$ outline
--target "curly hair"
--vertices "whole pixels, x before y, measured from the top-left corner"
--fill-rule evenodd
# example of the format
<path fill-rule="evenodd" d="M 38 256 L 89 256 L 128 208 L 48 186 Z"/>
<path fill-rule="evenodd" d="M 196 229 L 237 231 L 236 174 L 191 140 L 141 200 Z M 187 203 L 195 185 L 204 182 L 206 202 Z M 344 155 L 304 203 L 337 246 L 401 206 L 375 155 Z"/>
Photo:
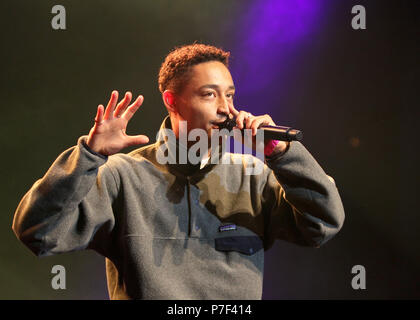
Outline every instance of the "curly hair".
<path fill-rule="evenodd" d="M 227 52 L 219 48 L 209 45 L 195 43 L 193 44 L 177 47 L 170 52 L 165 59 L 160 68 L 158 78 L 159 89 L 161 93 L 168 89 L 179 93 L 191 67 L 204 62 L 213 61 L 219 61 L 228 67 L 228 63 L 230 52 Z"/>

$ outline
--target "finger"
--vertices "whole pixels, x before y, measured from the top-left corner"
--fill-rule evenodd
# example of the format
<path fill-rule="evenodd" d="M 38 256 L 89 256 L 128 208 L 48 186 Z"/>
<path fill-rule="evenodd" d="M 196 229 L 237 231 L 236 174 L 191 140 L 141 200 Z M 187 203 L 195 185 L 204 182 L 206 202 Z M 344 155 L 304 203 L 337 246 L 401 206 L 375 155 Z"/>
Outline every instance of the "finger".
<path fill-rule="evenodd" d="M 144 96 L 140 95 L 139 96 L 132 105 L 129 106 L 126 110 L 122 116 L 122 117 L 128 121 L 131 119 L 134 114 L 142 104 L 144 100 Z"/>
<path fill-rule="evenodd" d="M 237 114 L 236 118 L 236 122 L 237 126 L 239 129 L 243 129 L 244 127 L 244 123 L 246 116 L 247 118 L 248 112 L 242 111 L 241 111 Z"/>
<path fill-rule="evenodd" d="M 253 121 L 256 117 L 255 117 L 250 113 L 248 113 L 247 117 L 245 119 L 245 127 L 249 129 L 251 128 L 251 125 Z"/>
<path fill-rule="evenodd" d="M 112 93 L 109 101 L 105 111 L 104 120 L 111 119 L 113 118 L 113 114 L 114 108 L 118 99 L 118 91 L 114 90 Z"/>
<path fill-rule="evenodd" d="M 132 96 L 131 92 L 126 92 L 126 93 L 123 100 L 119 103 L 115 109 L 113 116 L 116 117 L 120 117 L 130 102 L 132 97 Z"/>
<path fill-rule="evenodd" d="M 100 104 L 97 108 L 97 112 L 95 118 L 95 126 L 99 126 L 102 123 L 103 119 L 104 110 L 104 106 Z"/>
<path fill-rule="evenodd" d="M 141 144 L 145 144 L 149 142 L 149 138 L 147 136 L 143 135 L 138 135 L 134 136 L 127 136 L 127 146 L 133 146 Z"/>
<path fill-rule="evenodd" d="M 268 115 L 263 115 L 265 116 L 253 117 L 253 118 L 250 126 L 254 136 L 256 133 L 258 128 L 262 125 L 274 125 L 274 124 L 270 116 Z"/>
<path fill-rule="evenodd" d="M 250 127 L 252 130 L 252 135 L 255 136 L 257 132 L 257 130 L 262 124 L 266 122 L 266 119 L 264 118 L 258 117 L 254 117 L 251 122 Z"/>
<path fill-rule="evenodd" d="M 231 104 L 229 103 L 228 105 L 230 113 L 232 113 L 234 116 L 238 116 L 239 112 L 239 111 L 234 108 L 233 104 Z"/>

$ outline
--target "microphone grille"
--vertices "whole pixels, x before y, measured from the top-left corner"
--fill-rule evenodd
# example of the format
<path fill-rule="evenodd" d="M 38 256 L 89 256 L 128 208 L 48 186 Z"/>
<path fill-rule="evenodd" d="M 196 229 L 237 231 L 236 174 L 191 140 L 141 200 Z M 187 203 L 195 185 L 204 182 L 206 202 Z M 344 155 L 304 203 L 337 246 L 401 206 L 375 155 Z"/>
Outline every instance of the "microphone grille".
<path fill-rule="evenodd" d="M 226 129 L 230 131 L 236 126 L 236 117 L 231 118 L 233 119 L 228 118 L 223 122 L 220 124 L 219 125 L 219 129 Z"/>

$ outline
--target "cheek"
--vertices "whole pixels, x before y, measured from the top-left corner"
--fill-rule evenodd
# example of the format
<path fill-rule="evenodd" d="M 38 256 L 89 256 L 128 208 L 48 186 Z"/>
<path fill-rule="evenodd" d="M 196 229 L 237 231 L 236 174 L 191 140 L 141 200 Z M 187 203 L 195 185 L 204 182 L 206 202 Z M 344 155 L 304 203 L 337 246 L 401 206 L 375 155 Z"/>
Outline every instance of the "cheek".
<path fill-rule="evenodd" d="M 210 119 L 207 114 L 202 112 L 197 112 L 199 113 L 196 113 L 193 120 L 195 124 L 196 127 L 205 128 L 206 128 L 208 123 Z"/>
<path fill-rule="evenodd" d="M 211 120 L 215 118 L 214 117 L 211 110 L 212 110 L 211 106 L 207 105 L 202 103 L 203 104 L 197 105 L 197 106 L 194 110 L 194 121 L 198 123 L 207 123 Z"/>

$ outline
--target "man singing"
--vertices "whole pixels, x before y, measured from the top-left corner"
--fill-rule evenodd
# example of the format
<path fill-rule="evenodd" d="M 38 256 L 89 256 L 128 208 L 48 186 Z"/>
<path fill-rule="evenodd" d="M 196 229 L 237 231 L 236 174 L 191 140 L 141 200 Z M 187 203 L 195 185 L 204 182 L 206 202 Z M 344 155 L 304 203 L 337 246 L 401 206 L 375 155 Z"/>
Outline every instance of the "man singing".
<path fill-rule="evenodd" d="M 169 114 L 163 121 L 156 143 L 146 145 L 127 154 L 117 152 L 128 146 L 146 144 L 149 140 L 145 135 L 129 136 L 125 133 L 127 124 L 143 102 L 141 94 L 131 105 L 132 95 L 129 91 L 118 103 L 118 92 L 114 91 L 106 107 L 98 105 L 94 126 L 87 135 L 81 136 L 75 146 L 65 151 L 58 157 L 44 176 L 33 185 L 20 202 L 15 214 L 12 228 L 18 238 L 38 256 L 43 256 L 85 249 L 93 249 L 105 257 L 109 297 L 113 299 L 261 299 L 262 293 L 264 253 L 279 239 L 306 246 L 319 247 L 339 231 L 344 221 L 344 209 L 333 179 L 327 175 L 303 145 L 297 141 L 290 142 L 265 140 L 264 162 L 250 155 L 219 152 L 219 161 L 215 163 L 203 157 L 199 163 L 187 162 L 166 163 L 159 161 L 158 152 L 163 146 L 167 153 L 177 153 L 177 159 L 191 148 L 191 143 L 182 143 L 180 136 L 196 129 L 202 130 L 210 136 L 220 123 L 235 116 L 238 129 L 251 129 L 254 136 L 261 125 L 276 125 L 269 115 L 254 116 L 245 111 L 238 111 L 233 104 L 235 88 L 228 66 L 229 53 L 210 45 L 194 44 L 174 49 L 165 59 L 159 71 L 159 89 Z M 258 174 L 246 174 L 245 170 L 250 158 L 255 163 L 259 161 L 264 167 Z M 177 143 L 170 145 L 163 132 L 170 130 L 174 135 Z M 220 160 L 228 156 L 232 161 L 225 163 Z M 187 132 L 183 132 L 181 123 L 186 123 Z"/>

